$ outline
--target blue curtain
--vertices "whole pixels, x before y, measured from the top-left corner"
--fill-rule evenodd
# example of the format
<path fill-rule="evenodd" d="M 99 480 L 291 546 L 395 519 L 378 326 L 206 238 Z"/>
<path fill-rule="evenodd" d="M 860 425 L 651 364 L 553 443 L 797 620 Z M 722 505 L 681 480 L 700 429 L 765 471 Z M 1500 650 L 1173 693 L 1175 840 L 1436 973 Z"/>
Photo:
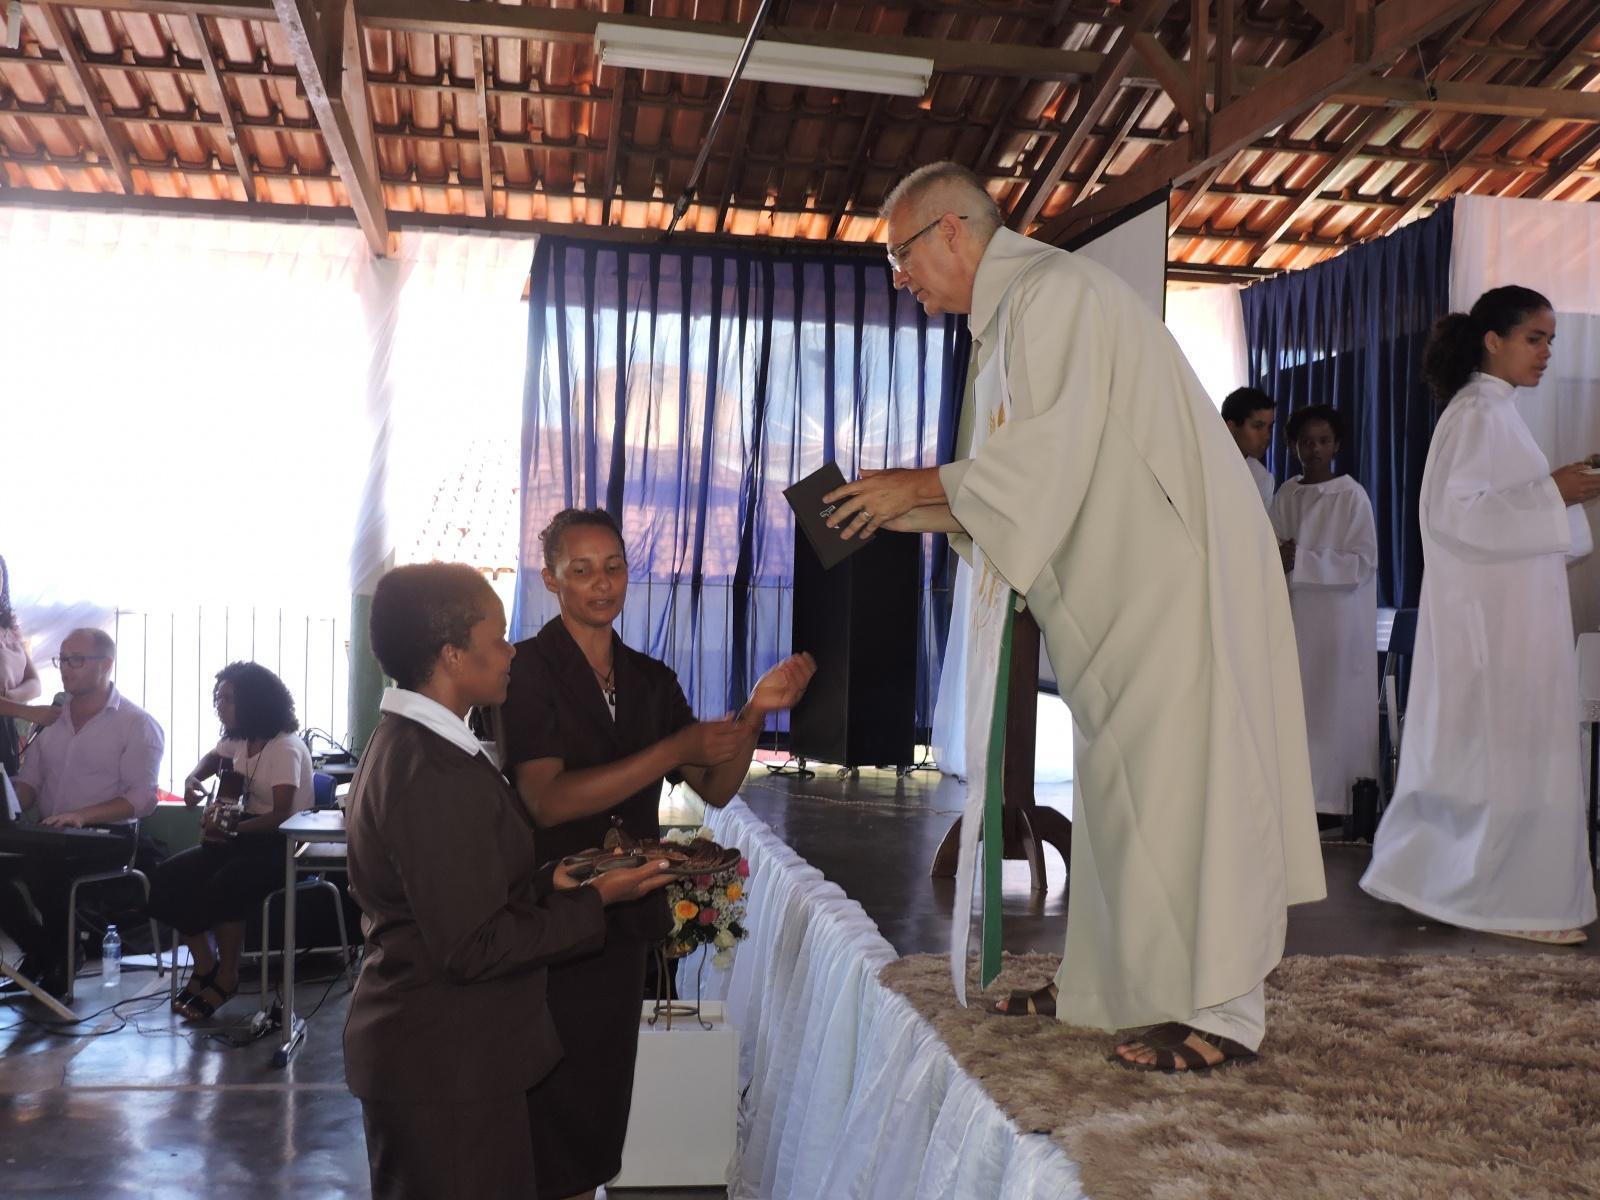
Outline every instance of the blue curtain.
<path fill-rule="evenodd" d="M 848 479 L 861 468 L 932 465 L 949 459 L 968 348 L 963 318 L 929 318 L 909 296 L 895 291 L 882 254 L 761 253 L 721 249 L 636 247 L 544 236 L 533 257 L 522 447 L 521 564 L 512 628 L 528 637 L 556 611 L 540 577 L 539 529 L 563 506 L 604 507 L 622 523 L 630 562 L 630 593 L 619 630 L 626 641 L 674 667 L 697 714 L 714 716 L 737 709 L 760 673 L 789 653 L 795 528 L 782 490 L 833 459 Z M 925 539 L 918 695 L 918 725 L 929 726 L 948 621 L 947 557 L 943 539 Z"/>
<path fill-rule="evenodd" d="M 1277 402 L 1277 422 L 1267 462 L 1280 482 L 1296 472 L 1285 436 L 1288 415 L 1313 402 L 1333 405 L 1345 420 L 1346 434 L 1336 466 L 1363 484 L 1373 502 L 1379 542 L 1378 599 L 1381 606 L 1414 607 L 1419 599 L 1423 566 L 1418 521 L 1421 476 L 1438 411 L 1422 378 L 1422 354 L 1431 325 L 1448 311 L 1453 203 L 1446 203 L 1430 217 L 1373 242 L 1353 246 L 1336 258 L 1250 286 L 1242 294 L 1250 383 L 1265 390 Z"/>

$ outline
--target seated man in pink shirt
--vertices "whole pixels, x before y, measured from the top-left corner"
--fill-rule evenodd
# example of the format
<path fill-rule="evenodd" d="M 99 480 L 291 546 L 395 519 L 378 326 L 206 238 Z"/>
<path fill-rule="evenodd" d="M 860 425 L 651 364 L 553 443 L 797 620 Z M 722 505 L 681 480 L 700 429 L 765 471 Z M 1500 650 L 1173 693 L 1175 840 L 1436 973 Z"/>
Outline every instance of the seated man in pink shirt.
<path fill-rule="evenodd" d="M 40 733 L 27 750 L 14 786 L 23 811 L 34 810 L 42 827 L 69 828 L 104 826 L 119 834 L 119 841 L 30 852 L 24 857 L 0 858 L 0 927 L 23 951 L 22 970 L 54 995 L 66 992 L 66 918 L 70 880 L 79 875 L 114 869 L 130 859 L 136 820 L 156 808 L 158 772 L 165 740 L 157 721 L 117 692 L 111 681 L 116 649 L 114 641 L 100 629 L 79 629 L 64 639 L 57 661 L 68 701 L 59 719 Z"/>

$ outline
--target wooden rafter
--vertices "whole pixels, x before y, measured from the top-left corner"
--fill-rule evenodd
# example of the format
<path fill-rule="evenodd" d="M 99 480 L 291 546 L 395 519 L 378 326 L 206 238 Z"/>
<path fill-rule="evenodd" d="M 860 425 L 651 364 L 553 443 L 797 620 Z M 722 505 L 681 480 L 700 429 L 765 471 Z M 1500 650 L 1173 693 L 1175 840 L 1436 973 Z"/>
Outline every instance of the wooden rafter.
<path fill-rule="evenodd" d="M 1592 33 L 1592 22 L 1600 12 L 1600 5 L 1590 3 L 1587 18 L 1574 24 L 1555 51 L 1536 71 L 1531 82 L 1537 84 L 1549 79 L 1562 77 L 1572 66 L 1574 58 Z M 1395 228 L 1407 221 L 1432 199 L 1441 186 L 1448 185 L 1462 168 L 1451 164 L 1448 155 L 1443 166 L 1429 170 L 1405 203 L 1384 226 L 1385 231 Z M 1526 118 L 1518 117 L 1503 117 L 1498 121 L 1489 122 L 1452 151 L 1459 161 L 1469 158 L 1493 141 L 1497 146 L 1518 129 Z"/>
<path fill-rule="evenodd" d="M 248 155 L 240 136 L 236 115 L 219 68 L 204 19 L 196 14 L 190 14 L 188 18 L 193 36 L 199 48 L 200 59 L 215 96 L 220 120 L 247 202 L 257 203 L 257 190 Z"/>
<path fill-rule="evenodd" d="M 1139 33 L 1147 32 L 1164 17 L 1175 0 L 1142 0 L 1134 14 L 1117 34 L 1101 65 L 1090 82 L 1081 89 L 1069 119 L 1039 164 L 1011 215 L 1009 223 L 1016 229 L 1025 231 L 1033 224 L 1065 172 L 1113 98 L 1135 55 L 1134 40 Z"/>
<path fill-rule="evenodd" d="M 1115 131 L 1105 139 L 1105 144 L 1079 188 L 1080 194 L 1087 195 L 1095 189 L 1132 131 L 1154 103 L 1157 94 L 1151 93 L 1140 99 L 1131 99 L 1125 116 Z"/>
<path fill-rule="evenodd" d="M 1530 188 L 1520 195 L 1525 198 L 1543 198 L 1558 190 L 1566 181 L 1579 173 L 1590 159 L 1600 152 L 1600 127 L 1586 131 L 1576 142 L 1549 164 L 1544 173 Z"/>
<path fill-rule="evenodd" d="M 1175 208 L 1169 203 L 1169 214 L 1168 218 L 1169 236 L 1178 234 L 1184 222 L 1209 190 L 1214 187 L 1226 164 L 1218 164 L 1194 182 L 1181 202 Z"/>
<path fill-rule="evenodd" d="M 1296 0 L 1297 4 L 1312 15 L 1328 30 L 1335 31 L 1343 28 L 1345 15 L 1343 5 L 1339 0 Z"/>
<path fill-rule="evenodd" d="M 52 4 L 39 4 L 63 62 L 80 94 L 99 152 L 114 174 L 124 195 L 135 195 L 135 186 L 120 134 L 107 122 L 94 81 L 64 14 Z"/>
<path fill-rule="evenodd" d="M 1201 125 L 1205 119 L 1204 106 L 1204 95 L 1194 89 L 1192 76 L 1165 48 L 1154 34 L 1142 33 L 1135 37 L 1135 49 L 1155 77 L 1157 86 L 1167 94 L 1177 110 L 1188 122 L 1191 128 Z"/>
<path fill-rule="evenodd" d="M 879 95 L 874 97 L 863 123 L 861 133 L 857 141 L 851 164 L 829 223 L 827 238 L 832 241 L 837 235 L 838 231 L 865 174 L 870 158 L 871 148 L 886 107 L 886 97 Z"/>
<path fill-rule="evenodd" d="M 614 88 L 609 115 L 604 170 L 604 198 L 602 204 L 602 226 L 610 226 L 613 201 L 618 186 L 625 103 L 627 92 L 627 78 L 620 73 Z"/>
<path fill-rule="evenodd" d="M 1233 55 L 1234 43 L 1234 7 L 1236 0 L 1217 0 L 1217 23 L 1214 50 L 1215 81 L 1213 91 L 1216 106 L 1220 107 L 1232 101 L 1235 92 Z"/>
<path fill-rule="evenodd" d="M 334 13 L 331 21 L 325 19 L 310 0 L 274 0 L 276 11 L 308 101 L 370 249 L 379 258 L 389 253 L 389 232 L 382 188 L 370 149 L 370 124 L 363 129 L 357 118 L 365 115 L 364 78 L 358 51 L 353 72 L 347 51 L 359 34 L 355 21 L 344 21 L 338 12 L 348 0 L 327 0 Z M 332 62 L 342 62 L 345 69 L 334 75 L 329 68 Z"/>
<path fill-rule="evenodd" d="M 741 85 L 742 98 L 739 121 L 734 138 L 735 149 L 727 167 L 722 195 L 718 205 L 715 228 L 718 233 L 725 232 L 727 216 L 736 192 L 742 165 L 739 149 L 748 144 L 757 109 L 757 95 L 760 85 L 746 80 Z"/>
<path fill-rule="evenodd" d="M 483 207 L 485 216 L 492 219 L 495 215 L 492 142 L 493 138 L 493 110 L 488 91 L 488 55 L 487 38 L 477 37 L 471 39 L 473 73 Z M 609 194 L 605 204 L 609 210 Z"/>
<path fill-rule="evenodd" d="M 1209 123 L 1209 137 L 1183 136 L 1145 158 L 1137 167 L 1060 215 L 1039 233 L 1047 240 L 1058 241 L 1071 232 L 1139 200 L 1165 185 L 1184 183 L 1228 160 L 1263 134 L 1300 115 L 1327 98 L 1351 80 L 1388 65 L 1408 49 L 1432 35 L 1467 12 L 1482 6 L 1484 0 L 1385 0 L 1374 12 L 1371 57 L 1357 61 L 1349 33 L 1329 36 L 1253 90 L 1219 109 Z"/>
<path fill-rule="evenodd" d="M 1364 117 L 1348 136 L 1340 153 L 1324 160 L 1290 201 L 1282 207 L 1249 255 L 1248 265 L 1256 265 L 1267 250 L 1290 230 L 1294 222 L 1309 205 L 1316 202 L 1322 190 L 1333 177 L 1353 160 L 1365 144 L 1389 119 L 1388 113 L 1374 112 Z"/>

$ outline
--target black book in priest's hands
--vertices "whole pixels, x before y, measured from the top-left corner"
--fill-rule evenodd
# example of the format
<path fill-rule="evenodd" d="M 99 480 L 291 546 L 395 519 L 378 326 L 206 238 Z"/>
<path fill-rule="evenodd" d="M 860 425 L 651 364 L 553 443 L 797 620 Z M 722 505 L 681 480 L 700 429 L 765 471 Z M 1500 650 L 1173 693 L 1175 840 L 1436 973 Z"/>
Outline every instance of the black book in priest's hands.
<path fill-rule="evenodd" d="M 829 528 L 826 522 L 838 505 L 825 503 L 822 497 L 844 485 L 845 479 L 836 463 L 830 462 L 815 472 L 786 489 L 783 494 L 796 515 L 798 528 L 806 538 L 824 568 L 832 568 L 866 544 L 866 540 L 858 536 L 847 541 L 842 536 L 842 528 Z"/>

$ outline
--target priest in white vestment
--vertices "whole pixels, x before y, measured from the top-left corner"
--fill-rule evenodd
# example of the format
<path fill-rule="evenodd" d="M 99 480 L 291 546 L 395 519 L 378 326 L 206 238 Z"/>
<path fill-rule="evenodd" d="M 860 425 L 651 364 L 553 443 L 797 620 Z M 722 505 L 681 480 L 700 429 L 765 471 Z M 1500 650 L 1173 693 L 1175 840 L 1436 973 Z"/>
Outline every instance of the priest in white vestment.
<path fill-rule="evenodd" d="M 1466 377 L 1434 430 L 1423 477 L 1420 510 L 1424 576 L 1396 790 L 1375 837 L 1372 861 L 1360 884 L 1368 893 L 1448 924 L 1554 944 L 1576 944 L 1596 915 L 1594 880 L 1587 857 L 1575 646 L 1567 578 L 1567 561 L 1593 549 L 1583 502 L 1600 494 L 1600 479 L 1578 462 L 1553 473 L 1513 402 L 1514 386 L 1534 386 L 1545 368 L 1556 323 L 1542 297 L 1526 289 L 1502 287 L 1481 298 L 1470 317 L 1454 313 L 1433 336 L 1435 344 L 1448 341 L 1450 322 L 1470 350 L 1458 375 Z"/>
<path fill-rule="evenodd" d="M 1276 484 L 1273 476 L 1263 461 L 1270 445 L 1276 412 L 1275 402 L 1262 390 L 1251 387 L 1240 387 L 1231 392 L 1224 400 L 1220 410 L 1223 419 L 1245 459 L 1264 506 L 1270 508 Z"/>
<path fill-rule="evenodd" d="M 1318 814 L 1346 817 L 1350 812 L 1352 787 L 1357 780 L 1378 778 L 1378 676 L 1376 642 L 1376 573 L 1378 548 L 1372 506 L 1364 487 L 1348 476 L 1335 476 L 1332 468 L 1342 437 L 1340 417 L 1331 407 L 1313 404 L 1292 414 L 1286 437 L 1303 471 L 1276 491 L 1271 510 L 1272 523 L 1284 552 L 1303 688 L 1314 794 Z"/>
<path fill-rule="evenodd" d="M 1007 419 L 990 431 L 975 457 L 936 469 L 888 471 L 845 485 L 832 521 L 858 537 L 880 529 L 941 530 L 970 538 L 1034 613 L 1079 734 L 1066 948 L 1055 983 L 1022 997 L 1026 1010 L 1109 1030 L 1160 1027 L 1116 1048 L 1125 1066 L 1191 1071 L 1253 1057 L 1264 1033 L 1263 979 L 1282 957 L 1288 905 L 1324 897 L 1293 629 L 1278 551 L 1250 476 L 1203 388 L 1159 318 L 1117 276 L 1095 263 L 1005 230 L 990 196 L 963 167 L 934 163 L 902 181 L 885 206 L 894 278 L 932 313 L 969 312 L 977 393 L 1000 388 Z"/>

